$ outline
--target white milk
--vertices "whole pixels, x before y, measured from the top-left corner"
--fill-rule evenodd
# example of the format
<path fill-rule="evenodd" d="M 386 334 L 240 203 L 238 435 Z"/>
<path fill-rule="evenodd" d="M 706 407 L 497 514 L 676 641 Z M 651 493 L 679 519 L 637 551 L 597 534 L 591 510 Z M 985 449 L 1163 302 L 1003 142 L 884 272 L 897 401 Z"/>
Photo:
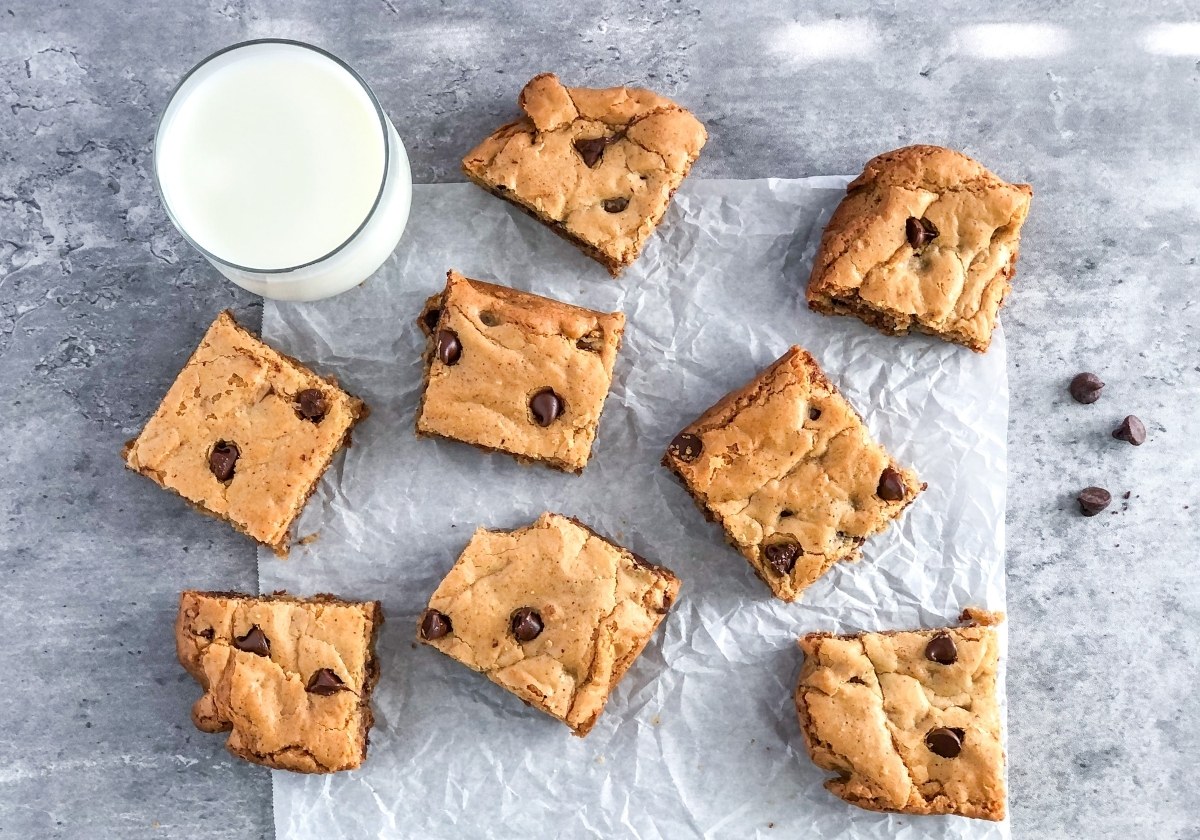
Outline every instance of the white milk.
<path fill-rule="evenodd" d="M 411 199 L 411 178 L 404 146 L 364 82 L 337 61 L 314 48 L 292 42 L 262 41 L 238 45 L 205 60 L 182 82 L 165 111 L 156 138 L 156 173 L 163 200 L 176 226 L 229 279 L 256 293 L 277 299 L 310 300 L 333 295 L 364 281 L 393 252 L 406 223 Z"/>

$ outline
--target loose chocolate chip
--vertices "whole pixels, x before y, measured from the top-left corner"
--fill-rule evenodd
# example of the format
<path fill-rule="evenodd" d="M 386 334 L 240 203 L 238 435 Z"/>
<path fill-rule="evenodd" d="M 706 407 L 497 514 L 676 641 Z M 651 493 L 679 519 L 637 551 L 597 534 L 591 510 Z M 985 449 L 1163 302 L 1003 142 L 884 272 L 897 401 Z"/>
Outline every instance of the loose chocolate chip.
<path fill-rule="evenodd" d="M 669 443 L 668 453 L 686 463 L 696 460 L 703 451 L 703 443 L 699 436 L 689 433 L 680 433 Z"/>
<path fill-rule="evenodd" d="M 925 656 L 928 660 L 945 665 L 953 664 L 957 660 L 958 652 L 953 638 L 948 633 L 939 633 L 929 641 L 925 649 Z"/>
<path fill-rule="evenodd" d="M 457 335 L 453 330 L 443 329 L 438 331 L 436 339 L 437 347 L 437 357 L 444 365 L 453 366 L 458 362 L 462 353 L 462 348 Z"/>
<path fill-rule="evenodd" d="M 270 641 L 257 625 L 253 625 L 246 634 L 234 639 L 234 647 L 242 651 L 265 657 L 270 657 Z"/>
<path fill-rule="evenodd" d="M 630 200 L 628 197 L 604 199 L 602 203 L 603 208 L 606 212 L 614 214 L 622 212 L 627 208 Z"/>
<path fill-rule="evenodd" d="M 536 423 L 543 427 L 549 427 L 564 411 L 563 399 L 550 388 L 545 388 L 534 394 L 530 400 L 529 407 Z"/>
<path fill-rule="evenodd" d="M 1086 516 L 1094 516 L 1106 508 L 1111 502 L 1111 493 L 1105 489 L 1092 486 L 1081 491 L 1077 497 L 1081 511 Z"/>
<path fill-rule="evenodd" d="M 904 497 L 906 488 L 902 474 L 890 466 L 883 470 L 878 484 L 877 495 L 885 501 L 901 501 Z"/>
<path fill-rule="evenodd" d="M 955 758 L 961 753 L 964 730 L 957 728 L 938 727 L 929 731 L 925 738 L 925 744 L 930 751 L 943 758 Z"/>
<path fill-rule="evenodd" d="M 909 217 L 906 222 L 905 230 L 907 239 L 911 247 L 915 250 L 920 250 L 939 235 L 939 231 L 930 220 L 923 218 Z"/>
<path fill-rule="evenodd" d="M 591 139 L 579 139 L 574 142 L 575 149 L 579 153 L 587 167 L 594 168 L 598 165 L 609 141 L 606 137 Z"/>
<path fill-rule="evenodd" d="M 209 469 L 220 482 L 229 481 L 234 475 L 236 463 L 240 456 L 240 450 L 236 444 L 222 440 L 217 442 L 209 456 Z"/>
<path fill-rule="evenodd" d="M 1082 404 L 1092 404 L 1098 400 L 1104 384 L 1097 375 L 1089 372 L 1084 372 L 1076 375 L 1071 381 L 1068 389 L 1070 394 L 1075 401 Z"/>
<path fill-rule="evenodd" d="M 511 632 L 518 641 L 524 643 L 534 640 L 542 633 L 544 626 L 540 614 L 532 608 L 525 607 L 517 610 L 512 614 L 510 621 Z"/>
<path fill-rule="evenodd" d="M 310 389 L 301 390 L 296 396 L 298 413 L 304 418 L 316 423 L 320 422 L 324 417 L 328 409 L 327 401 L 323 393 L 319 389 Z"/>
<path fill-rule="evenodd" d="M 307 692 L 323 696 L 328 696 L 347 689 L 346 685 L 335 672 L 327 668 L 321 668 L 314 672 L 306 687 Z"/>
<path fill-rule="evenodd" d="M 814 421 L 819 420 L 822 414 L 821 409 L 814 407 L 810 407 L 809 412 L 809 420 Z"/>
<path fill-rule="evenodd" d="M 1133 415 L 1128 415 L 1112 433 L 1113 438 L 1127 442 L 1135 446 L 1140 446 L 1146 440 L 1146 428 L 1140 419 Z"/>
<path fill-rule="evenodd" d="M 800 547 L 797 543 L 790 541 L 770 544 L 764 547 L 763 553 L 769 565 L 781 574 L 788 574 L 792 571 L 801 552 Z"/>
<path fill-rule="evenodd" d="M 452 623 L 448 616 L 434 609 L 427 609 L 422 616 L 420 627 L 420 632 L 422 639 L 429 641 L 441 638 L 452 632 Z"/>
<path fill-rule="evenodd" d="M 431 333 L 436 330 L 441 316 L 441 308 L 435 308 L 427 311 L 423 317 L 424 324 Z"/>

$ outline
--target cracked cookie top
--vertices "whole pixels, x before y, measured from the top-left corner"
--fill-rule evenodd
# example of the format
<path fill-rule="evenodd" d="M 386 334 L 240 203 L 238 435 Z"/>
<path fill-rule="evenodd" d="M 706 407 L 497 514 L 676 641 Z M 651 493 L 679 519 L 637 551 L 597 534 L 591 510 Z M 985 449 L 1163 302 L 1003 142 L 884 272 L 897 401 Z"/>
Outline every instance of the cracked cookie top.
<path fill-rule="evenodd" d="M 288 546 L 288 530 L 326 467 L 366 408 L 361 402 L 239 327 L 227 310 L 218 316 L 138 437 L 125 446 L 126 465 L 211 513 L 225 519 L 251 537 L 282 552 Z"/>
<path fill-rule="evenodd" d="M 824 232 L 809 281 L 808 300 L 813 309 L 830 314 L 851 314 L 884 331 L 898 335 L 914 328 L 984 352 L 989 345 L 1000 305 L 1008 291 L 1019 249 L 1020 230 L 1029 209 L 1033 190 L 1028 185 L 1006 183 L 968 156 L 937 146 L 910 146 L 880 155 L 869 162 L 862 174 L 848 185 L 847 192 Z"/>
<path fill-rule="evenodd" d="M 182 593 L 176 627 L 178 659 L 206 691 L 193 708 L 192 719 L 199 729 L 209 732 L 230 731 L 226 748 L 238 757 L 274 768 L 315 774 L 359 767 L 365 756 L 368 731 L 373 721 L 368 699 L 378 675 L 373 650 L 374 637 L 383 619 L 379 602 L 345 602 L 328 595 L 298 600 L 282 593 L 260 597 L 223 593 L 189 591 Z"/>
<path fill-rule="evenodd" d="M 923 488 L 914 472 L 897 464 L 870 435 L 859 415 L 822 372 L 814 358 L 800 347 L 794 347 L 744 387 L 730 393 L 674 438 L 662 462 L 678 476 L 707 515 L 721 524 L 727 535 L 777 597 L 789 602 L 839 560 L 854 559 L 864 539 L 886 528 Z"/>
<path fill-rule="evenodd" d="M 510 532 L 477 530 L 459 559 L 433 595 L 419 625 L 418 639 L 485 675 L 526 702 L 566 723 L 579 736 L 588 734 L 613 689 L 674 603 L 681 583 L 670 571 L 649 563 L 594 533 L 576 520 L 546 512 L 532 525 Z"/>
<path fill-rule="evenodd" d="M 595 89 L 564 87 L 554 74 L 541 74 L 530 81 L 521 92 L 518 103 L 527 116 L 498 130 L 463 158 L 464 172 L 481 186 L 521 206 L 584 248 L 586 252 L 606 265 L 614 275 L 635 260 L 708 137 L 702 124 L 688 111 L 651 91 L 626 87 Z"/>
<path fill-rule="evenodd" d="M 418 322 L 428 337 L 426 388 L 416 423 L 418 432 L 446 437 L 533 460 L 542 461 L 566 471 L 581 472 L 588 461 L 611 379 L 625 323 L 624 314 L 597 312 L 528 293 L 467 278 L 451 270 L 444 291 L 430 298 Z"/>
<path fill-rule="evenodd" d="M 969 608 L 962 616 L 967 626 L 911 632 L 868 633 L 846 636 L 812 633 L 799 641 L 805 659 L 794 699 L 811 759 L 820 767 L 841 774 L 825 786 L 842 799 L 867 809 L 915 814 L 950 814 L 1001 821 L 1005 812 L 1004 757 L 996 692 L 998 638 L 994 625 L 1003 620 L 1002 615 Z"/>

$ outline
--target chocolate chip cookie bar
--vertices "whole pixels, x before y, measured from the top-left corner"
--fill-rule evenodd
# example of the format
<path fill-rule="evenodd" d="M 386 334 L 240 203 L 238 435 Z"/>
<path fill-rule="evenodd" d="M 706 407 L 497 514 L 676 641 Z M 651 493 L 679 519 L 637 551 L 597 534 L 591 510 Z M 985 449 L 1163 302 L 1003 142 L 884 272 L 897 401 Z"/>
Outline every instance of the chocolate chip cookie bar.
<path fill-rule="evenodd" d="M 900 466 L 870 435 L 861 418 L 823 373 L 814 358 L 800 347 L 794 347 L 745 386 L 727 395 L 672 440 L 662 461 L 682 482 L 705 515 L 722 526 L 730 543 L 739 550 L 776 597 L 790 602 L 838 561 L 857 559 L 864 540 L 888 527 L 924 488 L 913 471 Z"/>
<path fill-rule="evenodd" d="M 290 528 L 336 453 L 349 442 L 352 427 L 367 413 L 364 403 L 341 390 L 334 380 L 318 376 L 297 361 L 274 350 L 239 326 L 227 310 L 218 316 L 138 437 L 127 444 L 122 455 L 128 467 L 183 497 L 199 509 L 229 522 L 234 528 L 283 555 L 288 549 Z"/>
<path fill-rule="evenodd" d="M 1029 185 L 1007 183 L 964 154 L 942 147 L 919 145 L 891 151 L 870 160 L 862 174 L 848 185 L 847 193 L 830 220 L 815 258 L 807 293 L 809 306 L 820 313 L 852 315 L 887 334 L 900 335 L 915 329 L 982 352 L 988 350 L 1000 307 L 1008 292 L 1018 256 L 1020 233 L 1033 193 Z"/>
<path fill-rule="evenodd" d="M 499 129 L 463 158 L 463 170 L 474 183 L 523 209 L 601 263 L 615 277 L 638 257 L 645 243 L 663 217 L 672 196 L 689 171 L 708 138 L 702 124 L 688 111 L 651 91 L 626 87 L 595 89 L 565 87 L 554 74 L 540 74 L 523 88 L 518 103 L 526 116 Z"/>
<path fill-rule="evenodd" d="M 178 660 L 205 690 L 192 709 L 193 722 L 202 732 L 230 732 L 226 749 L 240 758 L 276 769 L 310 773 L 326 773 L 357 768 L 365 758 L 373 715 L 368 701 L 380 674 L 373 646 L 383 618 L 380 602 L 349 602 L 326 594 L 303 600 L 283 593 L 263 597 L 232 593 L 185 591 L 181 596 L 176 628 Z"/>
<path fill-rule="evenodd" d="M 617 683 L 636 659 L 676 599 L 681 583 L 673 574 L 604 539 L 577 520 L 546 512 L 535 523 L 512 532 L 477 530 L 457 562 L 434 593 L 419 622 L 418 639 L 483 674 L 530 705 L 562 721 L 581 738 L 591 730 Z"/>
<path fill-rule="evenodd" d="M 589 459 L 626 322 L 623 314 L 597 312 L 528 293 L 467 278 L 451 270 L 444 291 L 429 298 L 418 322 L 427 337 L 425 390 L 415 423 L 419 435 L 443 437 L 515 456 L 520 461 L 538 461 L 567 472 L 581 473 Z"/>
<path fill-rule="evenodd" d="M 1004 750 L 1002 746 L 996 688 L 998 640 L 994 625 L 1002 621 L 1002 615 L 969 608 L 962 615 L 965 626 L 925 631 L 869 633 L 841 636 L 819 633 L 807 635 L 799 643 L 805 657 L 795 696 L 801 728 L 811 759 L 822 768 L 840 774 L 825 785 L 835 795 L 864 809 L 912 814 L 949 814 L 999 821 L 1005 816 Z"/>

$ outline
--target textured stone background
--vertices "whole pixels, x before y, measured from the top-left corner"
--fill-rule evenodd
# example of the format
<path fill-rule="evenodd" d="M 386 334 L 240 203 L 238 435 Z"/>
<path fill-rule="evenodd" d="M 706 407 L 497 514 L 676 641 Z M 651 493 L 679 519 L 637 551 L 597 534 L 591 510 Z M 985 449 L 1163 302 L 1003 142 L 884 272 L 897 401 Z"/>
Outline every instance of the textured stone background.
<path fill-rule="evenodd" d="M 219 739 L 194 731 L 187 716 L 197 691 L 174 661 L 170 630 L 178 591 L 183 587 L 255 588 L 254 550 L 246 541 L 122 470 L 117 451 L 151 411 L 217 309 L 230 306 L 253 325 L 259 302 L 227 284 L 176 236 L 152 190 L 149 153 L 154 121 L 178 76 L 210 51 L 247 37 L 286 36 L 314 41 L 345 57 L 372 82 L 409 148 L 416 181 L 460 180 L 456 161 L 464 150 L 514 112 L 515 94 L 531 74 L 551 68 L 575 84 L 641 83 L 678 98 L 706 121 L 712 137 L 694 175 L 741 178 L 856 172 L 868 156 L 919 140 L 964 148 L 1005 176 L 1037 187 L 1016 288 L 1005 314 L 1012 385 L 1009 512 L 1011 785 L 1014 832 L 1020 838 L 1195 837 L 1200 831 L 1200 790 L 1193 773 L 1200 747 L 1200 566 L 1194 529 L 1200 508 L 1197 400 L 1200 395 L 1200 153 L 1200 34 L 1195 29 L 1174 48 L 1163 25 L 1196 18 L 1194 3 L 923 1 L 874 7 L 870 2 L 779 2 L 439 3 L 238 0 L 198 2 L 0 0 L 0 438 L 4 445 L 0 546 L 0 837 L 270 837 L 270 775 L 227 758 Z M 1073 510 L 1073 493 L 1092 482 L 1134 494 L 1112 514 L 1085 520 Z M 1068 401 L 1065 382 L 1086 367 L 1109 383 L 1101 402 L 1087 408 Z M 1109 439 L 1108 430 L 1129 411 L 1145 418 L 1151 437 L 1139 450 Z M 1013 32 L 971 28 L 996 22 L 1036 27 Z"/>

